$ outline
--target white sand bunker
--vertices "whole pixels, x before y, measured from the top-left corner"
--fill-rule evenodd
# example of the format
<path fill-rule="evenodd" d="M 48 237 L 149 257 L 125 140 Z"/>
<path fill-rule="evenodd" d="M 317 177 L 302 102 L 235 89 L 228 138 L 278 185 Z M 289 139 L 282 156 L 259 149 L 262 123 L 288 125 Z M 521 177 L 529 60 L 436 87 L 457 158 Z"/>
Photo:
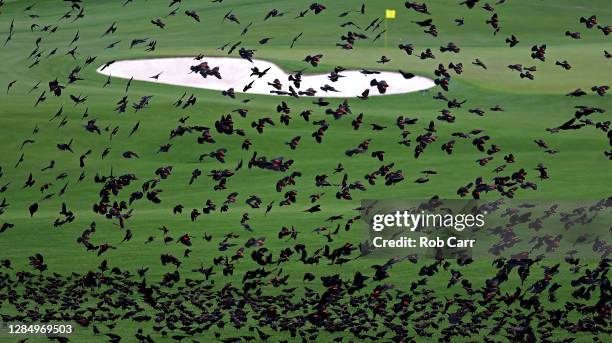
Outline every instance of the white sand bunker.
<path fill-rule="evenodd" d="M 220 57 L 205 57 L 198 60 L 188 57 L 179 58 L 164 58 L 116 61 L 108 66 L 97 68 L 99 73 L 114 77 L 166 84 L 224 91 L 231 89 L 237 93 L 329 97 L 361 97 L 367 89 L 368 96 L 409 93 L 424 90 L 434 87 L 435 83 L 427 78 L 406 73 L 378 71 L 366 71 L 346 70 L 328 74 L 306 75 L 296 72 L 291 75 L 272 63 L 255 59 L 252 63 L 244 59 Z"/>

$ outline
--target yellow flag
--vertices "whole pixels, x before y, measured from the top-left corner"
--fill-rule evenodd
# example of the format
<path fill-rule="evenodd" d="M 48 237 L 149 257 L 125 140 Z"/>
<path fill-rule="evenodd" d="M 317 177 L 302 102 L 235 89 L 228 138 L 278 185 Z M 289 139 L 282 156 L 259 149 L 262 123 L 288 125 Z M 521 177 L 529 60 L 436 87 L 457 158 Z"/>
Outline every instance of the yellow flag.
<path fill-rule="evenodd" d="M 390 19 L 395 19 L 396 17 L 396 10 L 390 9 L 386 9 L 385 12 L 385 18 Z"/>

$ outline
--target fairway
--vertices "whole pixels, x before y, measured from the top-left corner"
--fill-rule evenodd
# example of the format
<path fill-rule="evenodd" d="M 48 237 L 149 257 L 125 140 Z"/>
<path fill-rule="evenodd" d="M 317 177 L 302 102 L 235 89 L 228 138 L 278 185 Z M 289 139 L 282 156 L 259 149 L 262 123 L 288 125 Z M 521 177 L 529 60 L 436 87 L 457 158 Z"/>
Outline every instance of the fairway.
<path fill-rule="evenodd" d="M 410 260 L 401 250 L 396 258 L 368 256 L 362 244 L 371 230 L 364 218 L 364 204 L 371 200 L 425 201 L 434 198 L 484 202 L 503 199 L 520 212 L 520 203 L 561 204 L 571 222 L 588 222 L 589 207 L 598 207 L 599 231 L 586 232 L 577 252 L 598 244 L 610 254 L 612 136 L 610 132 L 612 44 L 605 28 L 612 24 L 610 0 L 532 0 L 472 1 L 425 0 L 425 12 L 418 2 L 372 1 L 164 0 L 100 1 L 0 0 L 0 191 L 0 323 L 74 322 L 74 334 L 64 336 L 71 342 L 277 342 L 546 341 L 609 341 L 612 294 L 607 258 L 577 261 L 563 251 L 560 258 L 522 259 L 475 258 L 467 263 L 459 258 Z M 227 57 L 237 60 L 219 69 L 222 78 L 189 69 L 209 60 L 211 69 Z M 47 341 L 42 335 L 12 335 L 0 330 L 0 342 Z M 266 78 L 248 74 L 259 64 L 274 67 Z M 146 60 L 136 76 L 120 64 Z M 573 235 L 559 225 L 552 236 L 538 238 L 543 247 L 557 234 Z M 325 85 L 348 91 L 339 96 L 323 89 Z M 388 94 L 380 95 L 381 80 L 389 83 Z M 385 19 L 386 10 L 395 10 L 395 18 Z M 299 95 L 311 86 L 317 93 Z M 308 80 L 298 87 L 297 74 Z M 152 59 L 181 61 L 172 65 Z M 587 22 L 595 14 L 597 24 Z"/>

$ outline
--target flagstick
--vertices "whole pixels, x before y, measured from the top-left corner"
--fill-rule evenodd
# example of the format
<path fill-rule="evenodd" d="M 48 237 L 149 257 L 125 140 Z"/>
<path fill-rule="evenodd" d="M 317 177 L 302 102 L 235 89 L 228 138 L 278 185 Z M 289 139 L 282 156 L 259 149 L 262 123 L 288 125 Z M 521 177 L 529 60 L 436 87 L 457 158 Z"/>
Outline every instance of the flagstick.
<path fill-rule="evenodd" d="M 384 36 L 385 44 L 385 50 L 387 49 L 388 41 L 387 32 L 388 34 L 388 20 L 389 19 L 385 18 L 385 38 Z"/>

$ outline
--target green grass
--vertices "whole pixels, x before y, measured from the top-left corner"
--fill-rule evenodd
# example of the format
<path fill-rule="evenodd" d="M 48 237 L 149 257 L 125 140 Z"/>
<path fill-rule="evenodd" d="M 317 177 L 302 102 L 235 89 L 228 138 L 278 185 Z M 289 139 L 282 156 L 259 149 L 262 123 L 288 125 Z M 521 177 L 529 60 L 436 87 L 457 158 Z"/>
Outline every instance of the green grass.
<path fill-rule="evenodd" d="M 173 268 L 160 266 L 159 255 L 166 252 L 182 257 L 183 247 L 176 243 L 163 244 L 159 227 L 167 225 L 173 238 L 185 233 L 195 236 L 192 257 L 183 260 L 181 273 L 189 278 L 190 270 L 218 255 L 217 244 L 227 232 L 239 233 L 238 246 L 251 237 L 267 237 L 266 246 L 274 252 L 295 245 L 275 238 L 280 226 L 294 226 L 299 230 L 298 243 L 306 244 L 310 252 L 326 244 L 326 239 L 311 232 L 333 214 L 352 216 L 361 199 L 425 199 L 437 194 L 442 198 L 456 198 L 456 189 L 480 176 L 491 179 L 504 154 L 513 153 L 518 162 L 508 167 L 509 173 L 525 167 L 531 180 L 536 180 L 535 165 L 542 162 L 549 168 L 551 179 L 538 182 L 538 191 L 519 191 L 517 199 L 587 201 L 611 195 L 610 163 L 602 152 L 610 148 L 604 133 L 592 127 L 551 135 L 544 129 L 560 125 L 573 115 L 573 106 L 586 105 L 610 109 L 610 96 L 589 95 L 577 99 L 564 96 L 571 90 L 609 83 L 610 60 L 604 58 L 603 49 L 612 50 L 609 39 L 596 29 L 586 30 L 577 19 L 596 13 L 601 24 L 612 23 L 612 10 L 607 1 L 512 1 L 496 6 L 503 29 L 495 36 L 485 22 L 492 14 L 481 9 L 469 10 L 448 1 L 426 1 L 441 34 L 435 39 L 410 22 L 428 17 L 403 8 L 403 1 L 367 1 L 367 16 L 336 17 L 347 8 L 358 9 L 361 1 L 327 1 L 328 11 L 294 21 L 295 14 L 309 5 L 310 1 L 229 1 L 217 5 L 206 1 L 183 0 L 178 16 L 163 19 L 168 26 L 162 31 L 148 22 L 169 13 L 166 0 L 137 1 L 122 8 L 122 1 L 84 1 L 86 17 L 73 23 L 58 20 L 70 7 L 59 1 L 39 1 L 32 11 L 41 17 L 32 20 L 22 11 L 31 1 L 8 1 L 0 10 L 0 37 L 5 38 L 12 18 L 16 21 L 14 39 L 0 50 L 0 87 L 18 79 L 10 94 L 0 91 L 0 165 L 4 174 L 0 186 L 10 181 L 9 190 L 0 195 L 11 204 L 0 220 L 16 226 L 0 235 L 0 258 L 12 260 L 17 270 L 28 270 L 27 257 L 41 252 L 51 270 L 62 274 L 87 272 L 106 258 L 110 264 L 135 272 L 138 267 L 149 266 L 148 280 L 157 280 Z M 452 79 L 448 98 L 468 99 L 463 108 L 451 111 L 458 117 L 454 125 L 437 121 L 439 139 L 418 159 L 413 158 L 413 149 L 396 144 L 401 138 L 393 123 L 398 115 L 420 118 L 411 135 L 412 141 L 446 104 L 431 98 L 440 88 L 420 93 L 350 100 L 353 113 L 364 113 L 365 124 L 356 132 L 350 126 L 351 116 L 335 121 L 308 100 L 239 94 L 235 101 L 214 92 L 133 81 L 129 93 L 130 104 L 145 95 L 153 95 L 150 108 L 135 113 L 130 109 L 121 115 L 112 110 L 123 95 L 127 80 L 113 79 L 111 87 L 101 88 L 107 78 L 94 70 L 107 60 L 205 54 L 219 56 L 218 45 L 240 40 L 257 50 L 255 55 L 293 71 L 307 66 L 301 61 L 307 54 L 324 53 L 322 65 L 306 72 L 328 71 L 335 67 L 404 70 L 431 77 L 438 63 L 463 62 L 465 73 Z M 127 225 L 135 235 L 132 241 L 118 245 L 124 233 L 116 224 L 92 212 L 101 184 L 94 184 L 93 175 L 134 173 L 139 179 L 120 194 L 124 200 L 146 180 L 153 179 L 156 168 L 172 165 L 173 175 L 160 183 L 162 203 L 157 206 L 143 199 L 133 204 L 134 213 Z M 315 174 L 329 174 L 340 161 L 353 182 L 381 165 L 367 154 L 347 159 L 344 151 L 371 137 L 370 150 L 386 150 L 385 163 L 392 162 L 407 175 L 404 182 L 389 188 L 380 181 L 365 192 L 353 192 L 353 201 L 336 201 L 334 188 L 325 190 L 320 214 L 303 213 L 310 206 L 307 195 L 322 192 L 314 186 Z M 255 193 L 267 203 L 283 199 L 273 186 L 285 174 L 244 168 L 228 181 L 228 191 L 214 192 L 212 180 L 203 174 L 191 187 L 187 184 L 194 167 L 204 171 L 234 167 L 241 159 L 247 162 L 253 151 L 268 157 L 282 156 L 296 160 L 292 169 L 303 173 L 297 181 L 298 203 L 288 207 L 275 206 L 270 214 L 249 208 L 243 201 Z M 188 124 L 212 127 L 220 116 L 244 105 L 250 110 L 247 119 L 233 115 L 237 127 L 244 128 L 254 145 L 248 153 L 240 150 L 243 137 L 215 135 L 216 144 L 197 145 L 194 134 L 173 139 L 170 153 L 156 154 L 180 118 L 189 115 Z M 337 26 L 346 18 L 364 27 L 386 8 L 398 8 L 398 19 L 389 22 L 388 49 L 381 40 L 358 41 L 353 52 L 334 47 L 345 30 Z M 483 129 L 502 150 L 488 166 L 480 167 L 475 161 L 483 156 L 466 140 L 458 140 L 453 156 L 440 152 L 440 145 L 450 139 L 451 132 Z M 295 259 L 283 266 L 291 287 L 302 287 L 303 272 L 312 272 L 318 276 L 339 273 L 347 280 L 356 271 L 371 273 L 370 265 L 354 262 L 341 266 L 305 266 Z M 84 68 L 81 81 L 66 88 L 61 98 L 50 96 L 38 107 L 32 106 L 48 81 L 58 78 L 64 84 L 69 71 L 89 56 L 98 56 L 94 64 Z M 288 127 L 278 123 L 260 135 L 250 128 L 250 122 L 266 115 L 278 121 L 274 108 L 282 99 L 291 106 L 293 120 Z M 98 224 L 92 243 L 109 243 L 120 247 L 97 258 L 74 241 L 93 220 Z M 219 205 L 232 190 L 241 193 L 228 212 L 200 216 L 195 223 L 188 220 L 191 208 L 202 208 L 207 198 Z M 419 266 L 401 264 L 394 267 L 388 282 L 407 289 Z M 475 285 L 494 275 L 489 261 L 480 261 L 462 269 Z M 85 132 L 81 116 L 86 108 L 101 128 L 119 126 L 119 133 L 110 141 L 109 132 L 99 135 Z M 243 273 L 256 266 L 245 257 L 231 277 L 214 276 L 218 284 L 232 283 L 239 287 Z M 42 58 L 40 65 L 28 70 L 28 56 L 40 36 L 43 55 L 58 47 L 56 57 Z M 430 47 L 438 59 L 422 61 L 395 48 L 401 42 L 413 42 L 416 55 Z M 74 223 L 58 228 L 51 227 L 64 201 L 76 215 Z M 524 80 L 505 66 L 516 63 L 538 66 L 534 81 Z M 350 232 L 341 232 L 330 245 L 333 249 L 347 242 L 358 243 L 362 233 L 357 223 Z M 198 156 L 221 147 L 229 149 L 225 166 L 210 159 L 200 164 Z M 197 95 L 198 105 L 183 111 L 171 105 L 184 91 Z M 310 122 L 325 119 L 332 123 L 321 145 L 309 136 L 316 128 Z M 31 218 L 27 207 L 48 193 L 56 193 L 67 182 L 67 194 L 41 202 L 39 212 Z M 449 296 L 461 289 L 446 289 L 446 273 L 429 281 L 440 296 Z M 157 39 L 157 51 L 148 54 L 143 47 L 128 48 L 133 38 Z M 531 60 L 529 51 L 532 44 L 548 44 L 546 63 Z M 80 36 L 78 62 L 64 55 L 78 29 Z M 55 35 L 29 31 L 31 23 L 60 25 Z M 488 108 L 498 104 L 506 110 L 479 117 L 467 112 L 467 108 Z M 412 182 L 425 168 L 439 171 L 430 183 L 420 185 Z M 462 49 L 460 54 L 439 53 L 439 47 L 453 41 Z M 541 138 L 560 153 L 549 156 L 532 141 Z M 222 23 L 220 18 L 232 8 L 243 24 Z M 249 212 L 254 233 L 244 232 L 239 222 L 243 213 Z M 49 121 L 62 104 L 69 124 L 58 128 L 61 118 Z M 126 321 L 115 330 L 127 337 L 138 325 Z M 288 13 L 263 23 L 264 16 L 272 7 Z M 199 24 L 182 14 L 185 9 L 196 9 L 203 20 Z M 56 145 L 74 139 L 74 154 L 57 150 Z M 295 152 L 283 143 L 300 134 L 303 140 Z M 67 94 L 88 96 L 88 102 L 74 107 Z M 508 49 L 503 40 L 512 33 L 521 40 L 518 46 Z M 118 22 L 117 34 L 100 37 L 113 20 Z M 557 282 L 566 283 L 573 277 L 565 264 Z M 316 110 L 308 124 L 297 115 L 304 109 Z M 78 155 L 92 148 L 84 169 L 79 168 Z M 583 40 L 573 40 L 563 35 L 566 30 L 583 32 Z M 101 341 L 82 328 L 78 341 Z M 568 60 L 574 68 L 568 72 L 553 64 L 557 60 Z M 125 160 L 120 153 L 129 150 L 139 153 L 140 159 Z M 37 181 L 33 188 L 21 189 L 30 172 Z M 292 37 L 303 31 L 304 35 L 293 50 L 288 48 Z M 181 203 L 185 208 L 183 215 L 172 215 L 172 206 Z M 371 122 L 390 127 L 382 132 L 370 131 Z M 489 66 L 486 71 L 471 64 L 476 57 Z M 456 28 L 452 19 L 465 16 L 466 26 Z M 239 37 L 243 26 L 252 21 L 253 25 L 247 36 Z M 57 162 L 52 171 L 39 172 L 51 159 Z M 128 138 L 129 129 L 140 120 L 140 131 Z M 511 279 L 502 290 L 511 292 L 519 281 Z M 375 62 L 383 54 L 393 60 L 383 66 Z M 42 195 L 38 187 L 50 181 L 54 186 Z M 609 120 L 609 114 L 593 114 L 593 121 Z M 274 37 L 266 46 L 257 45 L 258 39 Z M 104 161 L 99 155 L 107 146 L 112 149 Z M 206 232 L 215 236 L 210 243 L 200 239 Z M 54 178 L 63 171 L 70 175 L 63 182 Z M 88 175 L 82 183 L 75 182 L 82 170 Z M 114 49 L 103 48 L 118 39 L 122 42 Z M 559 292 L 566 300 L 570 293 L 568 286 Z M 30 87 L 42 80 L 40 88 L 28 94 Z M 19 150 L 24 139 L 37 141 Z M 0 306 L 0 313 L 12 312 L 6 304 Z M 307 287 L 322 290 L 318 280 Z M 152 244 L 142 244 L 150 236 L 157 237 Z M 23 151 L 24 162 L 13 168 Z M 329 178 L 339 183 L 341 173 Z M 30 134 L 36 125 L 41 130 L 35 135 Z M 254 98 L 246 105 L 238 100 Z"/>

